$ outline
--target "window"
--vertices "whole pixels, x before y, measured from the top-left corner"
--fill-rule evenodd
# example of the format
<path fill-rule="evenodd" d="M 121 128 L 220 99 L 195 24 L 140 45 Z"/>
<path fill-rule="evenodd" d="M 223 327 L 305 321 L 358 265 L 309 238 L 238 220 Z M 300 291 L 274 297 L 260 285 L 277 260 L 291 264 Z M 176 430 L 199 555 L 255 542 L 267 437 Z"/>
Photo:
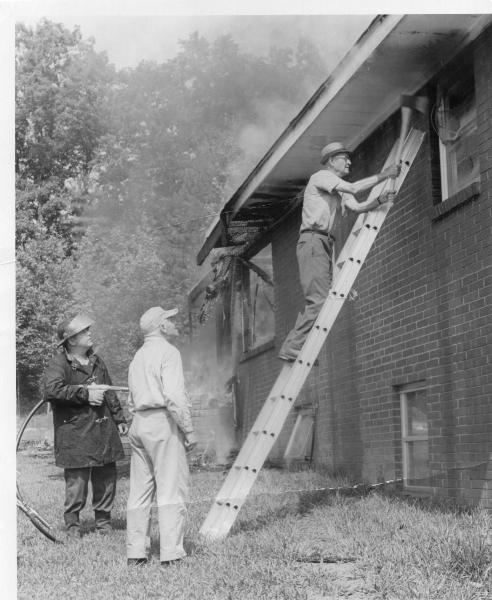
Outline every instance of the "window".
<path fill-rule="evenodd" d="M 477 117 L 475 91 L 473 75 L 473 65 L 469 64 L 453 70 L 453 73 L 439 83 L 434 121 L 439 138 L 442 197 L 443 201 L 455 195 L 463 189 L 480 180 L 477 134 Z"/>
<path fill-rule="evenodd" d="M 428 420 L 426 393 L 425 389 L 414 386 L 410 386 L 400 392 L 403 462 L 403 470 L 404 486 L 412 488 L 417 487 L 428 487 L 428 479 L 430 474 L 429 465 L 429 453 Z"/>
<path fill-rule="evenodd" d="M 312 456 L 313 436 L 314 414 L 312 408 L 304 408 L 299 410 L 295 424 L 284 454 L 284 459 L 288 464 L 294 461 L 302 461 L 306 462 L 311 461 Z"/>
<path fill-rule="evenodd" d="M 242 283 L 241 287 L 243 352 L 251 350 L 273 339 L 275 331 L 275 322 L 273 276 L 271 245 L 268 245 L 260 252 L 249 260 L 242 260 Z"/>

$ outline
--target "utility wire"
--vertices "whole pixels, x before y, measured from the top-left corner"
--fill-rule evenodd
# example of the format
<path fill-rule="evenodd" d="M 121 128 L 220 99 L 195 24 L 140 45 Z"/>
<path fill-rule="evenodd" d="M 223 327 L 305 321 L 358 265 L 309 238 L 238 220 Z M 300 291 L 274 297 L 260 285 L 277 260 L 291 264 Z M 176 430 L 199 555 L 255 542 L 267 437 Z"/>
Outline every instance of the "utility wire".
<path fill-rule="evenodd" d="M 463 470 L 469 470 L 489 464 L 491 460 L 487 460 L 467 465 L 459 465 L 440 472 L 434 473 L 422 478 L 398 478 L 387 480 L 381 482 L 367 483 L 362 482 L 352 485 L 345 485 L 329 487 L 303 488 L 290 489 L 278 491 L 259 492 L 254 494 L 248 494 L 247 499 L 267 496 L 279 496 L 289 494 L 294 494 L 326 492 L 356 491 L 360 489 L 366 491 L 389 485 L 393 485 L 407 481 L 411 481 L 414 486 L 416 482 L 427 482 L 429 486 L 431 481 L 446 475 L 452 471 Z M 215 497 L 208 497 L 185 502 L 189 505 L 215 501 Z"/>

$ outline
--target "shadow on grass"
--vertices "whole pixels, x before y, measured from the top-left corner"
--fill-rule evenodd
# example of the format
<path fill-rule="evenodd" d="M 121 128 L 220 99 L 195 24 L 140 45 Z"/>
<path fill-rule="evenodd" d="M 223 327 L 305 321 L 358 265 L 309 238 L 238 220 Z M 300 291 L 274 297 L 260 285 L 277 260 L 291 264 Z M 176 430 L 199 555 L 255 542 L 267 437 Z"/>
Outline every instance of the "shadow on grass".
<path fill-rule="evenodd" d="M 96 532 L 95 523 L 93 519 L 89 520 L 82 520 L 80 524 L 82 536 L 88 535 Z M 119 531 L 126 530 L 126 519 L 122 518 L 113 518 L 111 521 L 111 526 L 114 531 Z"/>
<path fill-rule="evenodd" d="M 148 552 L 150 561 L 155 556 L 159 561 L 160 551 L 160 543 L 159 534 L 155 535 L 151 535 L 149 552 Z M 94 520 L 81 521 L 81 531 L 82 537 L 99 535 L 96 530 Z M 201 554 L 200 546 L 193 540 L 185 538 L 184 543 L 184 549 L 188 556 Z M 126 519 L 120 518 L 112 519 L 111 525 L 114 531 L 126 531 Z"/>
<path fill-rule="evenodd" d="M 438 513 L 458 516 L 467 515 L 471 515 L 475 512 L 477 507 L 469 506 L 460 503 L 456 500 L 451 498 L 443 498 L 430 496 L 428 497 L 421 497 L 413 496 L 406 492 L 401 487 L 389 486 L 380 488 L 376 491 L 371 491 L 371 493 L 376 494 L 391 500 L 398 501 L 407 505 L 418 509 L 430 514 Z"/>
<path fill-rule="evenodd" d="M 322 490 L 304 491 L 300 493 L 297 500 L 286 506 L 269 508 L 265 507 L 260 508 L 261 512 L 248 519 L 241 520 L 233 526 L 231 533 L 234 534 L 259 530 L 269 525 L 274 521 L 294 516 L 303 516 L 313 511 L 316 507 L 325 506 L 333 506 L 341 502 L 353 501 L 374 495 L 383 497 L 396 502 L 401 502 L 430 514 L 471 515 L 475 509 L 464 506 L 452 501 L 435 498 L 418 498 L 404 494 L 393 486 L 381 486 L 376 490 L 368 484 L 364 486 L 359 484 L 356 489 L 348 487 L 340 490 Z"/>
<path fill-rule="evenodd" d="M 184 538 L 183 546 L 185 551 L 188 556 L 197 556 L 201 554 L 205 553 L 205 550 L 198 544 L 193 540 L 187 537 Z M 160 539 L 158 534 L 151 537 L 149 555 L 159 557 L 160 553 Z"/>
<path fill-rule="evenodd" d="M 274 521 L 296 516 L 303 516 L 309 513 L 316 507 L 321 505 L 328 506 L 332 505 L 339 500 L 337 494 L 329 491 L 320 490 L 310 492 L 303 492 L 296 501 L 291 504 L 285 506 L 262 509 L 261 513 L 247 520 L 243 520 L 233 526 L 232 534 L 255 531 L 263 528 L 269 525 Z"/>
<path fill-rule="evenodd" d="M 112 519 L 112 523 L 113 529 L 118 530 L 126 530 L 126 519 L 122 518 L 114 518 L 116 519 Z"/>

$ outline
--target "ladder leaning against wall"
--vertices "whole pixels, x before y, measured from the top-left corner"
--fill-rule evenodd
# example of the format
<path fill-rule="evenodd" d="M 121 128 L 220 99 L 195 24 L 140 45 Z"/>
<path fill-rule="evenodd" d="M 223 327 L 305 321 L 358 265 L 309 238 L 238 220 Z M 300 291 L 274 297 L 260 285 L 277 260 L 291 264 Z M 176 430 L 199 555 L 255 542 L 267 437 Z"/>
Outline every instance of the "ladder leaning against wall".
<path fill-rule="evenodd" d="M 343 305 L 391 207 L 384 203 L 376 209 L 359 215 L 337 259 L 332 288 L 295 362 L 284 365 L 270 393 L 213 503 L 212 507 L 199 532 L 213 540 L 226 536 L 233 524 L 274 444 L 278 438 L 287 417 Z M 401 157 L 401 172 L 393 185 L 396 194 L 401 187 L 423 141 L 424 133 L 412 128 L 405 140 Z M 372 188 L 368 198 L 379 197 L 391 183 L 389 179 Z M 396 161 L 399 143 L 396 142 L 385 163 L 385 168 Z"/>

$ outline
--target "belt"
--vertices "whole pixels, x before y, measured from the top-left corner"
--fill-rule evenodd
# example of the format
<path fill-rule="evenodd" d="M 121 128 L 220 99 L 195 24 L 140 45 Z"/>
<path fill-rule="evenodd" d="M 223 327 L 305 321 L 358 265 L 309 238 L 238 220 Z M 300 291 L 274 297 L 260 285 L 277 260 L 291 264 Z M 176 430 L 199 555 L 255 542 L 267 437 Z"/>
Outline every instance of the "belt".
<path fill-rule="evenodd" d="M 334 236 L 330 234 L 331 233 L 322 230 L 314 229 L 302 229 L 301 231 L 300 229 L 300 234 L 307 233 L 314 233 L 322 235 L 328 237 L 333 241 L 335 241 L 335 240 Z"/>

